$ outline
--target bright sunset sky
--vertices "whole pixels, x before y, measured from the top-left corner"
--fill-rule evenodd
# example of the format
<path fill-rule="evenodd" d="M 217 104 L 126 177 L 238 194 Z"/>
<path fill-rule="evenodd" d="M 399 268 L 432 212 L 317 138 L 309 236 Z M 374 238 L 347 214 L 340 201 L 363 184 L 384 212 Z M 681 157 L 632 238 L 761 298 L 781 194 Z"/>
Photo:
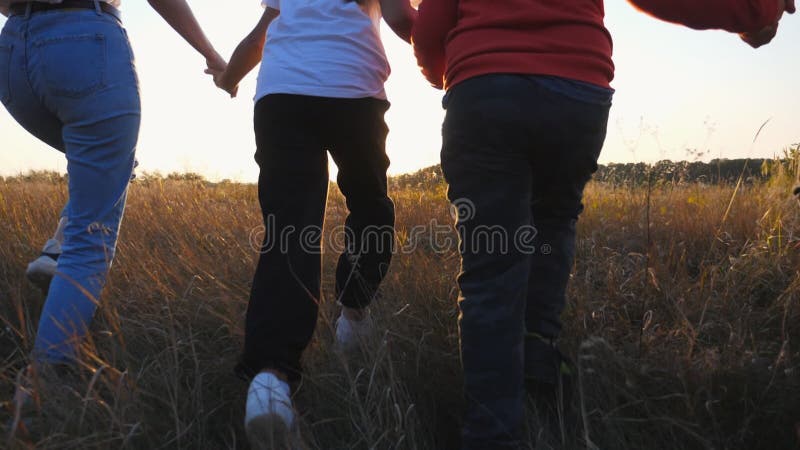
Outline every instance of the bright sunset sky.
<path fill-rule="evenodd" d="M 800 142 L 800 51 L 800 17 L 788 17 L 782 22 L 780 34 L 772 44 L 756 51 L 739 41 L 735 35 L 714 31 L 699 32 L 657 21 L 635 10 L 624 0 L 610 0 L 606 2 L 607 24 L 614 37 L 617 73 L 613 86 L 616 90 L 602 162 L 617 162 L 696 159 L 685 151 L 688 147 L 706 152 L 703 158 L 771 157 L 792 143 Z M 123 0 L 123 15 L 137 58 L 143 102 L 143 120 L 138 151 L 142 171 L 196 171 L 214 180 L 226 178 L 255 183 L 258 171 L 253 160 L 252 103 L 256 70 L 242 83 L 237 99 L 231 100 L 203 74 L 204 62 L 143 0 Z M 382 33 L 393 72 L 386 86 L 392 106 L 386 117 L 390 132 L 387 145 L 393 174 L 407 172 L 438 163 L 442 110 L 440 104 L 441 93 L 428 86 L 418 71 L 410 48 L 384 26 Z M 228 57 L 242 37 L 250 30 L 262 13 L 259 0 L 189 0 L 207 34 L 223 56 Z M 0 107 L 0 175 L 12 175 L 33 169 L 66 170 L 65 157 L 28 135 Z M 754 144 L 752 140 L 760 125 L 771 119 Z"/>

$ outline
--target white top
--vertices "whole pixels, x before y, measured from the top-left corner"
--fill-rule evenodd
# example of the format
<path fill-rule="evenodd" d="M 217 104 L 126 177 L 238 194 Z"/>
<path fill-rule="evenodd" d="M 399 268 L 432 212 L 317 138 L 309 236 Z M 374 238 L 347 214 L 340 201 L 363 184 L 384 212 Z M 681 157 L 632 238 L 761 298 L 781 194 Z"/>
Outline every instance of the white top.
<path fill-rule="evenodd" d="M 273 20 L 268 29 L 256 91 L 256 101 L 266 95 L 278 93 L 340 98 L 358 98 L 371 97 L 386 99 L 384 84 L 390 74 L 390 68 L 380 37 L 380 5 L 377 0 L 365 0 L 363 7 L 354 1 L 340 0 L 260 0 L 264 6 L 279 10 L 280 14 Z"/>
<path fill-rule="evenodd" d="M 101 2 L 108 3 L 117 8 L 121 7 L 121 0 L 100 0 Z M 7 1 L 0 0 L 0 6 L 3 6 L 4 3 L 12 4 L 15 3 L 23 3 L 31 0 L 5 0 Z M 37 2 L 55 4 L 62 3 L 64 0 L 32 0 Z"/>

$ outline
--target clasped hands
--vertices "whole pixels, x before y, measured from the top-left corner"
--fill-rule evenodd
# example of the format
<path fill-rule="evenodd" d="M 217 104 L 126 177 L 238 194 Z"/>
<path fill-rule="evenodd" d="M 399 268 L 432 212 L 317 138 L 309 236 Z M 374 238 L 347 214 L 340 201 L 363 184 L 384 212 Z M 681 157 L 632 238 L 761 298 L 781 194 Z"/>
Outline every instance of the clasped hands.
<path fill-rule="evenodd" d="M 218 54 L 216 54 L 206 59 L 207 67 L 204 72 L 209 75 L 211 75 L 216 86 L 225 91 L 233 98 L 238 94 L 238 84 L 231 83 L 228 79 L 227 73 L 228 63 Z"/>
<path fill-rule="evenodd" d="M 796 11 L 795 0 L 779 0 L 776 21 L 771 25 L 769 25 L 761 30 L 757 31 L 740 34 L 740 38 L 749 45 L 754 48 L 758 48 L 771 42 L 777 33 L 779 23 L 784 13 L 784 12 L 792 14 Z"/>

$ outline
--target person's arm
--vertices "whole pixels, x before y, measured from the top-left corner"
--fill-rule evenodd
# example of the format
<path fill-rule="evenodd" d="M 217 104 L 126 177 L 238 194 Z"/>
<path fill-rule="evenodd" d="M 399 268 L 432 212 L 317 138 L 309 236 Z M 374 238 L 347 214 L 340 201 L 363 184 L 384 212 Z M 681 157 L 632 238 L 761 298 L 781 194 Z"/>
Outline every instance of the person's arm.
<path fill-rule="evenodd" d="M 417 11 L 413 8 L 408 0 L 380 0 L 381 11 L 383 18 L 387 24 L 395 34 L 405 41 L 410 43 L 412 30 L 417 18 Z"/>
<path fill-rule="evenodd" d="M 781 16 L 784 11 L 794 12 L 794 0 L 789 0 L 790 4 L 783 0 L 632 0 L 628 0 L 637 8 L 657 18 L 670 22 L 684 25 L 694 29 L 720 29 L 735 33 L 742 33 L 755 32 L 774 25 Z"/>
<path fill-rule="evenodd" d="M 417 61 L 422 70 L 423 74 L 430 83 L 438 89 L 442 89 L 444 85 L 444 75 L 446 66 L 445 51 L 446 38 L 449 32 L 456 26 L 457 18 L 458 0 L 424 0 L 419 7 L 419 13 L 412 31 L 412 43 Z"/>
<path fill-rule="evenodd" d="M 267 6 L 261 18 L 253 30 L 242 40 L 233 53 L 226 69 L 218 73 L 208 70 L 206 71 L 214 76 L 214 80 L 216 85 L 229 93 L 233 98 L 236 95 L 240 81 L 254 68 L 258 65 L 262 58 L 263 48 L 265 44 L 267 30 L 270 24 L 279 14 L 279 10 Z"/>
<path fill-rule="evenodd" d="M 147 0 L 153 9 L 181 36 L 206 59 L 207 66 L 212 69 L 223 70 L 226 64 L 224 60 L 214 48 L 205 35 L 202 29 L 198 23 L 191 9 L 185 0 Z"/>

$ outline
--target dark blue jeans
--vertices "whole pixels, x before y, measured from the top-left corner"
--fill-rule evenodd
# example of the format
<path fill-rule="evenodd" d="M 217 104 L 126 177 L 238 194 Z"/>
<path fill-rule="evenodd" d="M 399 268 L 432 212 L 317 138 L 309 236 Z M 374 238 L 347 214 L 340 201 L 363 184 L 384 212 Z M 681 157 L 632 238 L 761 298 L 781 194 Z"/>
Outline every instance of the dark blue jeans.
<path fill-rule="evenodd" d="M 524 376 L 536 376 L 547 382 L 558 374 L 542 363 L 552 357 L 541 353 L 555 348 L 525 342 L 534 335 L 555 340 L 561 331 L 560 315 L 565 306 L 565 292 L 574 257 L 576 221 L 582 210 L 582 191 L 594 172 L 605 137 L 612 91 L 549 77 L 514 75 L 488 75 L 471 79 L 452 87 L 445 100 L 446 116 L 443 128 L 442 168 L 449 186 L 448 197 L 458 211 L 457 227 L 461 240 L 462 268 L 458 278 L 461 350 L 467 405 L 463 434 L 463 449 L 500 449 L 521 447 L 524 410 Z"/>

